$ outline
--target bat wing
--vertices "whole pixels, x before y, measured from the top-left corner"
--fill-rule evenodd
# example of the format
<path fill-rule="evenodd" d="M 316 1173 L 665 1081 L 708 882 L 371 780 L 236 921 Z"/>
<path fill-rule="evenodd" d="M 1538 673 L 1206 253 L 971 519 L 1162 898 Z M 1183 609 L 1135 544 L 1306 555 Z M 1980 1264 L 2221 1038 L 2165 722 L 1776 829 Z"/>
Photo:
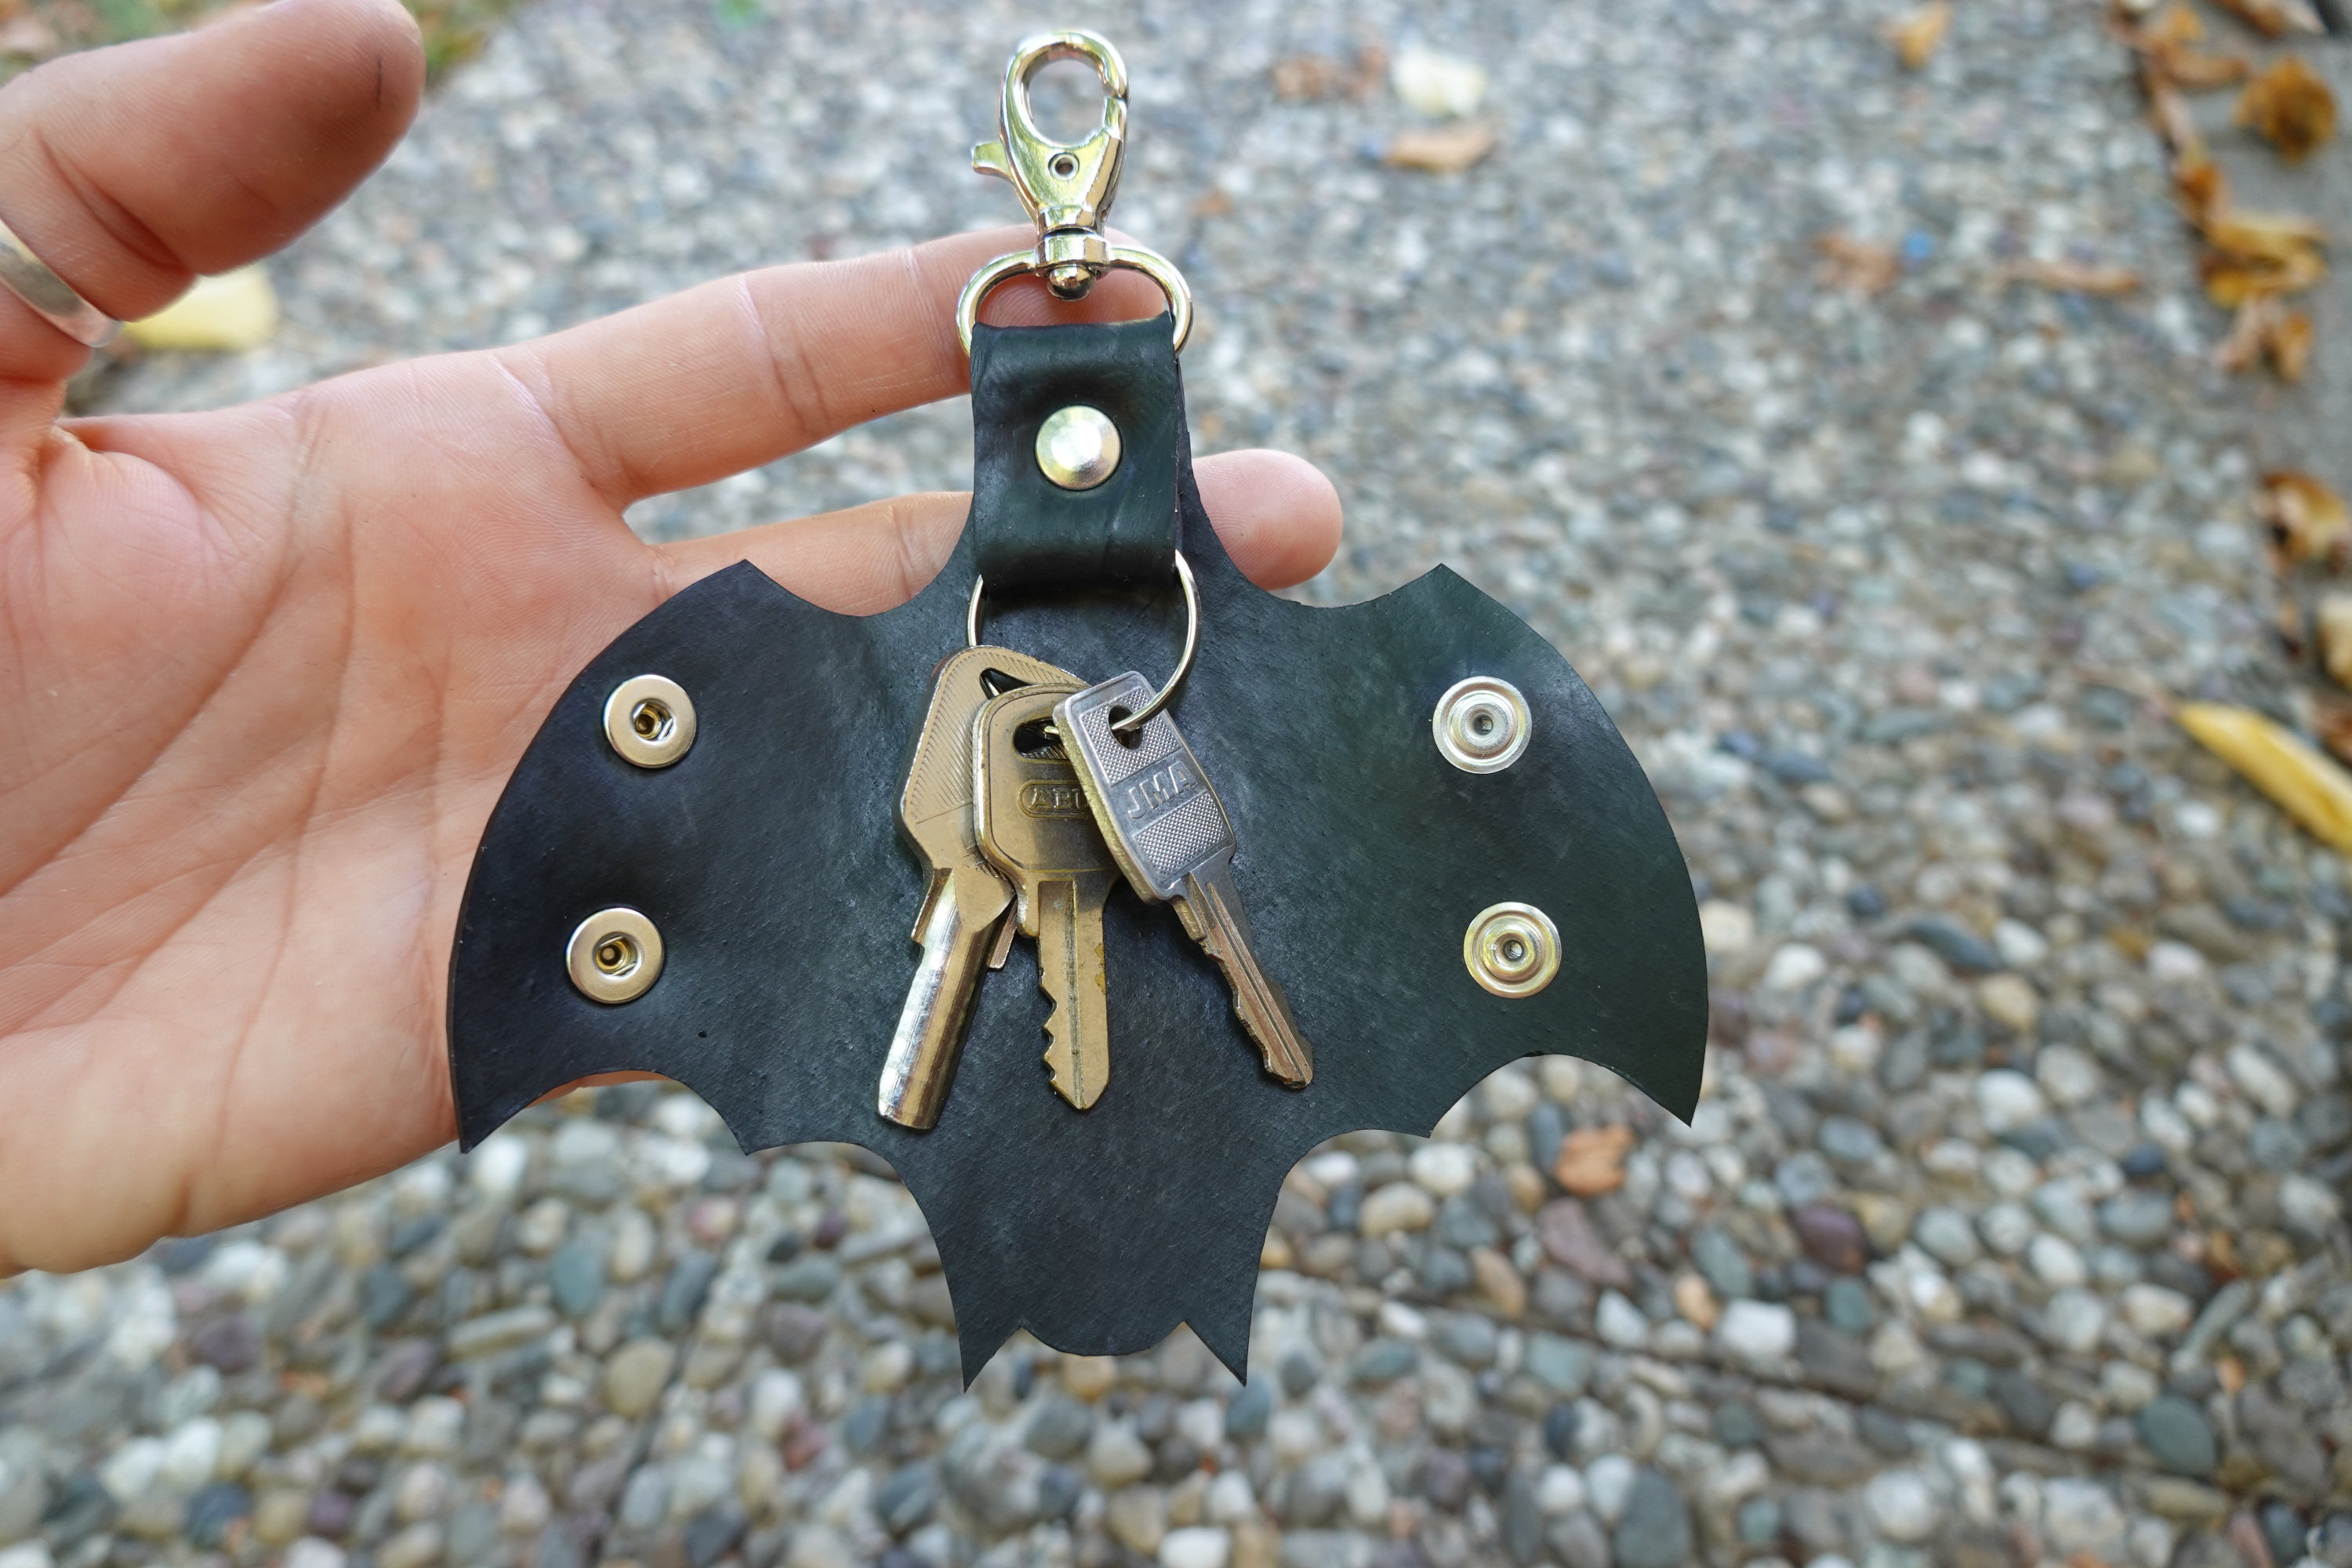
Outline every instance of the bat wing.
<path fill-rule="evenodd" d="M 1041 1060 L 1045 1009 L 1028 942 L 981 985 L 953 1088 L 937 1128 L 913 1133 L 876 1114 L 876 1082 L 918 954 L 908 938 L 927 879 L 894 809 L 937 661 L 963 643 L 970 542 L 916 600 L 876 617 L 838 616 L 801 601 L 745 563 L 688 587 L 614 641 L 560 699 L 491 816 L 468 884 L 453 950 L 448 1029 L 462 1142 L 469 1147 L 545 1092 L 593 1072 L 651 1070 L 700 1093 L 747 1151 L 811 1139 L 857 1142 L 891 1162 L 926 1213 L 946 1270 L 969 1375 L 1016 1329 L 1079 1354 L 1135 1352 L 1186 1321 L 1236 1373 L 1244 1366 L 1257 1256 L 1282 1177 L 1317 1143 L 1359 1127 L 1424 1133 L 1465 1090 L 1509 1059 L 1557 1051 L 1606 1065 L 1686 1119 L 1698 1099 L 1706 1022 L 1704 959 L 1690 879 L 1664 812 L 1622 736 L 1563 658 L 1508 610 L 1442 567 L 1376 602 L 1312 608 L 1257 590 L 1226 559 L 1180 463 L 1182 533 L 1201 585 L 1201 651 L 1172 712 L 1225 802 L 1241 845 L 1234 868 L 1265 969 L 1284 986 L 1317 1060 L 1313 1084 L 1293 1092 L 1263 1077 L 1219 973 L 1167 910 L 1116 891 L 1105 920 L 1112 1038 L 1110 1087 L 1080 1114 L 1051 1092 Z M 1182 625 L 1167 595 L 1096 592 L 992 605 L 987 637 L 1092 678 L 1171 666 Z M 1473 674 L 1512 681 L 1534 716 L 1528 752 L 1502 773 L 1465 773 L 1439 753 L 1430 722 L 1441 693 Z M 575 924 L 614 904 L 643 910 L 663 933 L 666 966 L 644 996 L 618 1006 L 589 1001 L 567 979 L 563 952 Z M 1508 900 L 1544 910 L 1562 939 L 1559 977 L 1537 995 L 1510 1001 L 1480 988 L 1464 964 L 1464 933 L 1477 911 Z M 683 762 L 656 772 L 625 763 L 604 739 L 602 706 L 614 685 L 644 672 L 677 680 L 696 704 L 698 735 Z"/>

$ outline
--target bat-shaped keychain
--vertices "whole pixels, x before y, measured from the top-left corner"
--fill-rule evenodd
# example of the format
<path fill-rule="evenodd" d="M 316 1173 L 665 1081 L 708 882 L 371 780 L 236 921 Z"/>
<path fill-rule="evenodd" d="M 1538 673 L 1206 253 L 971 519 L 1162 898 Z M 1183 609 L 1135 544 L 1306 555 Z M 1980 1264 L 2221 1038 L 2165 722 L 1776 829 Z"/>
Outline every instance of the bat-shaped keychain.
<path fill-rule="evenodd" d="M 1037 222 L 1038 243 L 982 268 L 957 308 L 971 359 L 975 488 L 968 527 L 940 576 L 903 607 L 865 618 L 816 609 L 744 563 L 685 589 L 614 640 L 559 699 L 490 817 L 463 902 L 452 958 L 448 1036 L 462 1140 L 468 1148 L 550 1089 L 597 1072 L 650 1070 L 700 1093 L 747 1151 L 811 1139 L 857 1142 L 888 1160 L 923 1208 L 945 1268 L 969 1376 L 1017 1329 L 1072 1353 L 1137 1352 L 1185 1321 L 1236 1374 L 1244 1369 L 1256 1260 L 1282 1178 L 1317 1143 L 1360 1127 L 1422 1133 L 1495 1068 L 1534 1052 L 1566 1052 L 1608 1066 L 1685 1118 L 1699 1095 L 1706 1015 L 1705 966 L 1690 878 L 1658 800 L 1607 715 L 1561 656 L 1508 610 L 1443 567 L 1372 603 L 1309 608 L 1253 586 L 1226 558 L 1194 489 L 1177 364 L 1192 307 L 1175 268 L 1101 233 L 1125 152 L 1126 69 L 1107 41 L 1068 31 L 1024 42 L 1007 68 L 999 140 L 975 149 L 974 166 L 1012 180 Z M 990 289 L 1030 273 L 1069 300 L 1115 267 L 1144 271 L 1168 293 L 1167 315 L 1122 324 L 995 329 L 976 322 Z M 1028 79 L 1044 63 L 1074 57 L 1095 67 L 1106 90 L 1101 126 L 1077 143 L 1050 141 L 1030 117 Z"/>

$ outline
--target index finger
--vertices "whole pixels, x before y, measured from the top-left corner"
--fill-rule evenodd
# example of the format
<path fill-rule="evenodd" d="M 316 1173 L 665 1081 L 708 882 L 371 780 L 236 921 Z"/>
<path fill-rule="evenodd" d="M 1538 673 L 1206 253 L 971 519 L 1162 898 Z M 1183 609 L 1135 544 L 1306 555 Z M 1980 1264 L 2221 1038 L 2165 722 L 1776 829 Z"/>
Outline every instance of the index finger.
<path fill-rule="evenodd" d="M 868 419 L 964 392 L 970 367 L 954 329 L 955 299 L 985 259 L 1034 244 L 1030 228 L 1012 227 L 956 236 L 912 248 L 835 262 L 795 264 L 736 275 L 533 342 L 497 351 L 599 494 L 618 509 L 644 497 L 706 484 L 801 449 Z M 1109 273 L 1083 302 L 1055 303 L 1035 279 L 1017 279 L 992 293 L 984 317 L 1000 325 L 1141 318 L 1165 308 L 1158 287 L 1138 274 Z"/>

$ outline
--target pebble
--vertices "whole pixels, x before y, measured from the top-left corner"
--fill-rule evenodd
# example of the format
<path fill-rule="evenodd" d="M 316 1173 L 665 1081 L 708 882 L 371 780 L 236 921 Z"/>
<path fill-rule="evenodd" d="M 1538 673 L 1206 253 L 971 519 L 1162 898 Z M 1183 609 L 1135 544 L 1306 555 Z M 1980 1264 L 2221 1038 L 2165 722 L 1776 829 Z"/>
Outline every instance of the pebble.
<path fill-rule="evenodd" d="M 2196 1404 L 2178 1394 L 2166 1392 L 2138 1409 L 2134 1420 L 2136 1431 L 2159 1466 L 2180 1475 L 2195 1478 L 2211 1475 L 2219 1460 L 2215 1437 L 2205 1414 Z"/>
<path fill-rule="evenodd" d="M 1981 1252 L 1975 1231 L 1967 1215 L 1956 1208 L 1937 1205 L 1922 1210 L 1913 1227 L 1913 1237 L 1922 1248 L 1943 1263 L 1957 1268 L 1975 1261 Z"/>
<path fill-rule="evenodd" d="M 666 1341 L 640 1339 L 620 1348 L 607 1363 L 604 1383 L 604 1397 L 608 1407 L 625 1419 L 636 1419 L 650 1412 L 666 1386 L 675 1362 L 675 1351 Z"/>
<path fill-rule="evenodd" d="M 1725 1355 L 1753 1364 L 1765 1364 L 1783 1360 L 1795 1352 L 1797 1342 L 1797 1317 L 1791 1309 L 1784 1305 L 1750 1300 L 1735 1300 L 1726 1303 L 1714 1334 L 1717 1345 Z"/>
<path fill-rule="evenodd" d="M 1987 1017 L 2016 1035 L 2032 1036 L 2038 1023 L 2042 1000 L 2031 982 L 2018 974 L 2005 973 L 1986 975 L 1975 986 L 1976 1000 Z M 2000 962 L 1998 954 L 1991 954 L 1996 963 Z"/>
<path fill-rule="evenodd" d="M 1693 1546 L 1692 1526 L 1686 1503 L 1672 1480 L 1656 1469 L 1644 1468 L 1635 1471 L 1611 1542 L 1616 1568 L 1681 1568 L 1691 1560 Z"/>
<path fill-rule="evenodd" d="M 1427 1192 L 1442 1199 L 1467 1191 L 1475 1177 L 1477 1170 L 1475 1152 L 1466 1145 L 1450 1142 L 1429 1142 L 1413 1151 L 1407 1164 L 1412 1180 Z M 1404 1226 L 1397 1228 L 1416 1229 L 1421 1226 Z"/>
<path fill-rule="evenodd" d="M 1975 1099 L 1987 1130 L 1997 1136 L 2015 1131 L 2040 1120 L 2048 1113 L 2048 1103 L 2040 1087 L 2031 1079 L 2011 1068 L 1994 1068 L 1979 1075 L 1975 1086 Z"/>
<path fill-rule="evenodd" d="M 2130 1188 L 2101 1203 L 2098 1211 L 2099 1226 L 2108 1237 L 2131 1247 L 2147 1247 L 2157 1245 L 2169 1236 L 2174 1225 L 2174 1205 L 2164 1194 L 2146 1188 Z"/>
<path fill-rule="evenodd" d="M 1881 1536 L 1902 1544 L 1923 1542 L 1933 1538 L 1943 1517 L 1934 1487 L 1927 1477 L 1916 1470 L 1894 1469 L 1874 1476 L 1864 1490 L 1864 1502 L 1872 1522 Z"/>
<path fill-rule="evenodd" d="M 1358 1230 L 1366 1239 L 1373 1239 L 1394 1233 L 1411 1233 L 1425 1230 L 1435 1217 L 1436 1203 L 1422 1186 L 1393 1182 L 1367 1194 L 1359 1213 Z"/>
<path fill-rule="evenodd" d="M 2136 1332 L 2151 1339 L 2176 1334 L 2189 1326 L 2194 1317 L 2194 1306 L 2189 1298 L 2176 1290 L 2147 1283 L 2135 1283 L 2125 1288 L 2119 1298 L 2120 1314 L 2126 1324 Z"/>

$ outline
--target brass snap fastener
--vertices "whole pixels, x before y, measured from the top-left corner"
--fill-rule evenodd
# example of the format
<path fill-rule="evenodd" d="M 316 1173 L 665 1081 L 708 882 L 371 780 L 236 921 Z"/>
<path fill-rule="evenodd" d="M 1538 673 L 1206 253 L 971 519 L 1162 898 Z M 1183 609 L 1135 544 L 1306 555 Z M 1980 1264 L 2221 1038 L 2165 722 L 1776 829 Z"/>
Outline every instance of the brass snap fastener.
<path fill-rule="evenodd" d="M 614 689 L 604 708 L 603 720 L 607 740 L 616 753 L 634 765 L 649 770 L 666 768 L 681 760 L 692 747 L 697 734 L 696 712 L 690 699 L 678 684 L 662 676 L 647 674 L 631 678 Z"/>
<path fill-rule="evenodd" d="M 1470 923 L 1464 941 L 1465 963 L 1474 979 L 1490 993 L 1511 999 L 1530 996 L 1543 990 L 1559 973 L 1561 948 L 1556 926 L 1542 910 L 1524 902 L 1502 902 L 1481 911 Z"/>
<path fill-rule="evenodd" d="M 656 981 L 664 966 L 665 950 L 660 932 L 646 915 L 629 907 L 614 907 L 598 912 L 576 926 L 567 945 L 566 968 L 572 984 L 583 994 L 598 1003 L 614 1005 L 629 1002 L 645 994 Z"/>
<path fill-rule="evenodd" d="M 1114 475 L 1121 458 L 1121 439 L 1116 425 L 1100 411 L 1086 405 L 1071 405 L 1054 412 L 1041 425 L 1034 447 L 1040 469 L 1052 483 L 1067 490 L 1086 490 L 1098 486 Z"/>
<path fill-rule="evenodd" d="M 1531 714 L 1525 698 L 1513 684 L 1496 678 L 1474 677 L 1454 683 L 1441 698 L 1433 715 L 1433 732 L 1440 752 L 1456 768 L 1474 773 L 1492 773 L 1509 768 L 1525 752 L 1531 731 Z"/>

